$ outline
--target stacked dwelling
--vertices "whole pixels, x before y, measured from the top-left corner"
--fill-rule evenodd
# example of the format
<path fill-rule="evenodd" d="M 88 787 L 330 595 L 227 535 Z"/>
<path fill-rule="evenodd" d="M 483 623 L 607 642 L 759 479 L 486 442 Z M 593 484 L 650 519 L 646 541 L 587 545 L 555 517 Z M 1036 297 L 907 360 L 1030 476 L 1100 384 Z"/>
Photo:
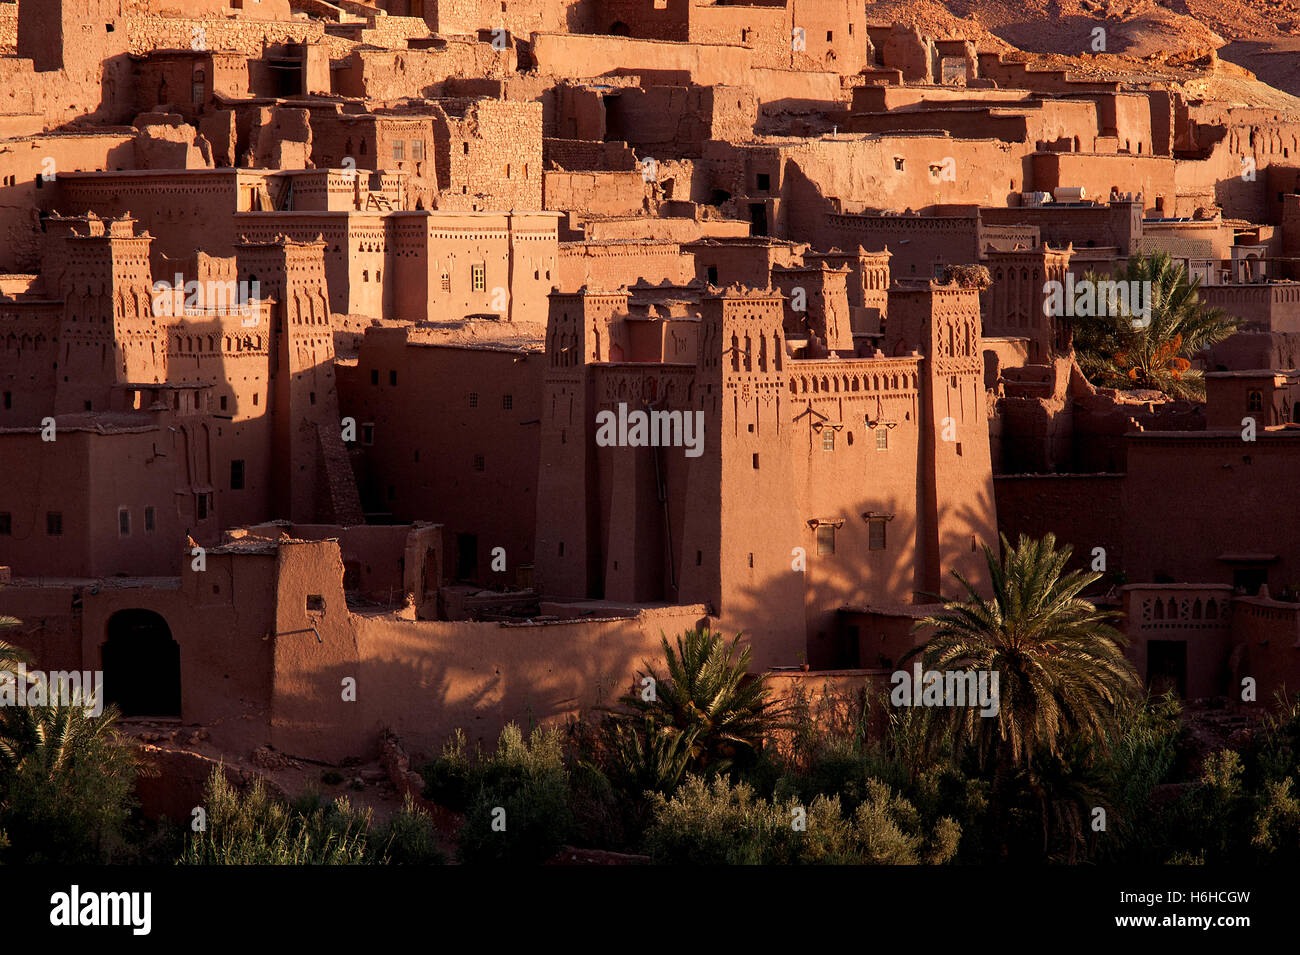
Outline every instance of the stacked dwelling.
<path fill-rule="evenodd" d="M 0 124 L 0 447 L 10 467 L 0 485 L 0 610 L 24 620 L 14 638 L 50 668 L 105 669 L 108 694 L 133 718 L 180 718 L 231 752 L 266 745 L 327 762 L 369 752 L 382 725 L 430 748 L 457 726 L 487 738 L 509 719 L 574 715 L 630 685 L 662 636 L 703 624 L 742 634 L 780 687 L 833 670 L 855 685 L 884 675 L 919 638 L 913 627 L 962 576 L 982 587 L 998 533 L 1054 533 L 1109 575 L 1096 596 L 1125 611 L 1133 658 L 1148 681 L 1207 697 L 1256 676 L 1260 699 L 1298 672 L 1294 518 L 1283 501 L 1300 414 L 1295 368 L 1300 115 L 1214 98 L 1219 65 L 1031 69 L 1023 58 L 868 20 L 854 5 L 634 0 L 347 4 L 270 0 L 254 5 L 96 1 L 0 3 L 0 78 L 11 95 Z M 1201 279 L 1201 298 L 1243 317 L 1243 330 L 1204 355 L 1205 403 L 1094 388 L 1075 362 L 1072 324 L 1053 291 L 1160 251 Z M 363 688 L 354 706 L 339 700 L 340 679 Z"/>

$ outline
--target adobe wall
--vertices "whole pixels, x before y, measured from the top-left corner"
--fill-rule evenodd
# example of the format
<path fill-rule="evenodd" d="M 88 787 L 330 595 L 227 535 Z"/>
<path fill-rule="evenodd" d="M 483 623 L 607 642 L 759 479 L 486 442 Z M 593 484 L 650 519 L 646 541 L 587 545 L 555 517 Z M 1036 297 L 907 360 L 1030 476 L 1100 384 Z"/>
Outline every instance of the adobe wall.
<path fill-rule="evenodd" d="M 472 580 L 484 586 L 514 586 L 521 565 L 532 564 L 539 448 L 536 422 L 541 413 L 543 360 L 541 354 L 507 346 L 444 346 L 422 342 L 405 328 L 371 328 L 363 340 L 356 366 L 339 368 L 341 412 L 373 428 L 373 436 L 353 459 L 366 510 L 401 521 L 428 520 L 442 523 L 443 551 L 451 563 L 442 570 L 446 579 Z M 496 547 L 504 548 L 504 570 L 493 570 Z M 457 539 L 463 536 L 471 554 L 467 568 Z"/>
<path fill-rule="evenodd" d="M 0 2 L 0 52 L 7 56 L 17 54 L 18 8 L 17 3 Z"/>
<path fill-rule="evenodd" d="M 438 208 L 451 210 L 522 211 L 542 209 L 543 133 L 543 111 L 541 103 L 488 100 L 477 100 L 467 106 L 463 116 L 438 108 L 434 132 L 439 190 Z"/>
<path fill-rule="evenodd" d="M 644 661 L 662 672 L 661 635 L 671 639 L 708 618 L 704 606 L 639 608 L 635 616 L 615 619 L 508 624 L 422 621 L 410 622 L 381 617 L 354 617 L 359 676 L 360 729 L 364 740 L 386 727 L 402 738 L 405 745 L 433 755 L 456 728 L 464 729 L 469 740 L 491 748 L 504 724 L 513 720 L 522 726 L 560 721 L 600 705 L 609 705 L 637 686 Z M 328 749 L 333 743 L 326 737 L 320 744 Z M 323 688 L 332 681 L 322 675 Z"/>
<path fill-rule="evenodd" d="M 516 69 L 516 50 L 513 44 L 499 50 L 490 43 L 466 39 L 449 39 L 444 48 L 395 50 L 357 49 L 351 52 L 349 59 L 333 72 L 334 93 L 381 102 L 410 98 L 429 98 L 443 95 L 442 83 L 455 77 L 481 77 L 504 78 Z"/>
<path fill-rule="evenodd" d="M 714 140 L 746 139 L 752 136 L 758 111 L 757 101 L 753 90 L 732 86 L 694 87 L 670 86 L 653 86 L 645 88 L 626 89 L 604 98 L 606 138 L 626 142 L 635 148 L 637 155 L 676 159 L 701 156 L 705 143 Z"/>
<path fill-rule="evenodd" d="M 127 13 L 132 15 L 191 16 L 233 17 L 241 19 L 288 20 L 293 18 L 289 0 L 258 0 L 254 3 L 235 2 L 235 0 L 126 0 L 124 6 Z"/>
<path fill-rule="evenodd" d="M 243 17 L 235 18 L 209 13 L 198 16 L 163 16 L 153 13 L 137 13 L 126 16 L 126 29 L 130 53 L 144 55 L 156 50 L 190 50 L 197 37 L 201 37 L 208 50 L 233 50 L 255 58 L 262 57 L 264 44 L 303 43 L 324 43 L 335 48 L 334 56 L 347 53 L 347 44 L 326 35 L 324 22 L 316 20 L 284 18 L 257 20 Z M 161 4 L 180 0 L 160 0 Z M 214 0 L 199 0 L 200 4 Z M 285 0 L 267 0 L 273 3 Z"/>
<path fill-rule="evenodd" d="M 918 135 L 895 139 L 859 138 L 820 139 L 780 148 L 780 201 L 775 215 L 770 217 L 774 235 L 807 242 L 824 249 L 845 240 L 828 225 L 826 215 L 851 208 L 921 209 L 938 203 L 959 204 L 1004 205 L 1010 195 L 1025 188 L 1021 162 L 1025 148 L 993 140 L 956 140 L 943 136 Z M 750 192 L 743 178 L 747 153 L 762 154 L 759 149 L 736 148 L 726 144 L 710 144 L 705 155 L 714 163 L 716 184 L 741 197 Z M 943 175 L 946 168 L 956 169 L 951 179 Z"/>
<path fill-rule="evenodd" d="M 694 257 L 683 252 L 679 243 L 670 242 L 612 240 L 607 242 L 587 241 L 560 244 L 558 287 L 560 291 L 573 292 L 585 286 L 595 289 L 613 290 L 644 281 L 656 285 L 665 282 L 676 285 L 686 284 L 695 277 Z"/>
<path fill-rule="evenodd" d="M 553 31 L 590 32 L 594 24 L 590 0 L 537 0 L 527 3 L 508 3 L 505 10 L 501 9 L 499 0 L 423 0 L 424 16 L 431 29 L 442 34 L 473 34 L 480 30 L 500 27 L 515 35 L 525 36 L 534 31 Z M 405 2 L 413 4 L 417 0 L 386 0 L 384 5 L 388 7 Z"/>
<path fill-rule="evenodd" d="M 181 721 L 208 729 L 213 744 L 224 750 L 245 752 L 268 742 L 273 693 L 273 666 L 276 624 L 274 615 L 276 580 L 274 556 L 235 556 L 208 551 L 206 571 L 196 572 L 187 563 L 181 580 L 144 581 L 124 586 L 103 585 L 82 591 L 81 668 L 102 668 L 102 651 L 113 615 L 120 610 L 146 609 L 162 616 L 179 648 L 182 712 Z"/>
<path fill-rule="evenodd" d="M 16 580 L 0 589 L 0 614 L 17 618 L 20 626 L 6 630 L 4 640 L 29 652 L 42 668 L 53 670 L 73 670 L 82 668 L 82 650 L 80 622 L 75 610 L 76 603 L 81 599 L 83 587 L 70 583 L 41 585 L 38 581 Z"/>
<path fill-rule="evenodd" d="M 1122 193 L 1142 194 L 1147 215 L 1157 215 L 1157 198 L 1164 198 L 1165 215 L 1174 215 L 1176 192 L 1175 161 L 1169 158 L 1149 156 L 1069 153 L 1036 153 L 1031 157 L 1033 189 L 1048 192 L 1060 187 L 1084 187 L 1088 198 L 1103 200 L 1115 189 Z"/>
<path fill-rule="evenodd" d="M 1037 538 L 1049 532 L 1055 534 L 1059 544 L 1069 544 L 1074 549 L 1070 567 L 1077 569 L 1090 569 L 1094 559 L 1093 548 L 1105 548 L 1107 571 L 1130 570 L 1126 557 L 1127 521 L 1134 517 L 1123 510 L 1124 498 L 1124 475 L 999 475 L 993 481 L 1000 530 L 1014 543 L 1023 534 Z M 1129 580 L 1148 580 L 1129 571 Z"/>
<path fill-rule="evenodd" d="M 1122 510 L 1128 523 L 1125 564 L 1131 582 L 1148 581 L 1163 573 L 1177 581 L 1232 583 L 1235 563 L 1218 559 L 1221 555 L 1266 554 L 1276 557 L 1265 564 L 1271 588 L 1277 590 L 1300 579 L 1300 555 L 1295 546 L 1300 537 L 1300 518 L 1290 508 L 1280 508 L 1276 488 L 1284 486 L 1300 461 L 1300 443 L 1295 432 L 1261 432 L 1255 442 L 1245 442 L 1238 431 L 1130 436 Z M 1190 521 L 1185 518 L 1209 500 L 1232 501 L 1232 521 Z M 1169 474 L 1178 473 L 1178 481 L 1170 482 Z"/>
<path fill-rule="evenodd" d="M 1236 645 L 1243 651 L 1239 659 L 1231 660 L 1224 668 L 1229 684 L 1228 693 L 1233 700 L 1240 700 L 1242 678 L 1251 677 L 1255 682 L 1255 705 L 1271 706 L 1281 690 L 1293 695 L 1300 673 L 1300 605 L 1266 598 L 1252 597 L 1233 600 L 1232 636 Z"/>
<path fill-rule="evenodd" d="M 180 561 L 180 548 L 187 530 L 199 538 L 205 534 L 182 509 L 176 492 L 192 482 L 184 471 L 193 423 L 185 431 L 164 432 L 144 418 L 133 428 L 120 427 L 106 434 L 70 426 L 56 432 L 55 441 L 42 441 L 37 420 L 29 431 L 0 433 L 7 460 L 26 460 L 30 466 L 16 470 L 0 488 L 0 511 L 11 515 L 13 534 L 0 537 L 0 563 L 11 565 L 18 576 L 64 576 L 161 575 L 175 573 Z M 60 515 L 61 534 L 49 535 L 47 517 L 51 512 Z M 124 507 L 129 515 L 129 533 L 122 533 L 119 514 Z M 145 508 L 154 513 L 154 529 L 146 529 Z M 159 461 L 158 450 L 164 450 L 168 460 Z"/>
<path fill-rule="evenodd" d="M 62 201 L 59 182 L 42 179 L 43 174 L 100 169 L 132 168 L 136 165 L 135 130 L 125 129 L 91 133 L 40 135 L 7 142 L 5 151 L 0 152 L 0 182 L 13 176 L 14 185 L 0 187 L 0 272 L 34 272 L 40 269 L 43 237 L 37 211 L 59 203 L 64 214 L 72 213 L 77 200 Z M 80 212 L 90 211 L 87 204 Z"/>
<path fill-rule="evenodd" d="M 945 263 L 973 264 L 980 260 L 980 220 L 976 214 L 947 216 L 847 215 L 828 215 L 826 227 L 833 237 L 829 244 L 852 248 L 860 246 L 868 251 L 877 252 L 888 248 L 891 254 L 891 276 L 905 278 L 934 278 L 936 267 Z"/>
<path fill-rule="evenodd" d="M 539 71 L 553 76 L 581 78 L 612 74 L 640 75 L 644 79 L 707 86 L 718 84 L 742 85 L 753 63 L 753 51 L 742 47 L 702 44 L 674 43 L 616 37 L 536 33 L 532 35 L 533 57 Z"/>
<path fill-rule="evenodd" d="M 838 73 L 755 67 L 750 73 L 753 94 L 761 106 L 761 113 L 767 118 L 786 110 L 797 111 L 814 109 L 829 110 L 848 106 L 848 95 L 844 89 L 842 76 Z"/>
<path fill-rule="evenodd" d="M 1186 644 L 1186 699 L 1226 695 L 1238 697 L 1229 686 L 1229 657 L 1233 644 L 1241 639 L 1241 625 L 1247 622 L 1239 612 L 1242 602 L 1233 600 L 1230 586 L 1182 585 L 1130 585 L 1123 588 L 1123 621 L 1121 626 L 1131 642 L 1125 653 L 1134 664 L 1143 683 L 1157 691 L 1162 674 L 1153 672 L 1149 664 L 1152 642 L 1180 641 Z M 1295 605 L 1289 605 L 1293 620 L 1297 609 Z"/>
<path fill-rule="evenodd" d="M 653 182 L 647 182 L 640 171 L 615 172 L 589 171 L 575 172 L 547 171 L 543 173 L 544 197 L 542 208 L 549 210 L 581 209 L 587 214 L 599 216 L 617 216 L 636 215 L 646 212 L 654 193 Z"/>

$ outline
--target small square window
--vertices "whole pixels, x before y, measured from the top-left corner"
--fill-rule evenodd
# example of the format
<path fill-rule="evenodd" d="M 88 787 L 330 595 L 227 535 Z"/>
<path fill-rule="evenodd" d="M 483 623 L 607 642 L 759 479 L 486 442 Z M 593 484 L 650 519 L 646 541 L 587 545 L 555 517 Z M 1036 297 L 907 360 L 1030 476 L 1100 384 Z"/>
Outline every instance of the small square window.
<path fill-rule="evenodd" d="M 325 600 L 323 595 L 315 594 L 309 594 L 306 598 L 306 608 L 307 612 L 323 613 L 325 610 Z"/>
<path fill-rule="evenodd" d="M 468 406 L 471 408 L 478 408 L 478 393 L 472 391 L 468 396 Z"/>
<path fill-rule="evenodd" d="M 444 270 L 441 274 L 441 290 L 444 292 L 450 292 L 450 273 Z"/>
<path fill-rule="evenodd" d="M 770 174 L 766 173 L 760 173 L 756 175 L 757 184 L 757 188 L 759 191 L 766 192 L 770 190 Z"/>
<path fill-rule="evenodd" d="M 473 291 L 485 291 L 486 287 L 485 274 L 485 265 L 480 263 L 472 264 L 472 287 Z"/>
<path fill-rule="evenodd" d="M 411 159 L 419 161 L 424 159 L 424 148 L 425 144 L 423 140 L 411 140 Z"/>
<path fill-rule="evenodd" d="M 220 396 L 219 401 L 219 406 L 221 411 L 226 411 L 228 407 L 228 396 Z"/>
<path fill-rule="evenodd" d="M 153 533 L 156 529 L 156 509 L 152 506 L 147 506 L 144 510 L 144 529 L 146 534 Z"/>
<path fill-rule="evenodd" d="M 835 552 L 835 526 L 830 524 L 819 524 L 816 529 L 816 538 L 817 552 L 818 556 L 833 555 Z"/>
<path fill-rule="evenodd" d="M 894 162 L 896 171 L 902 171 L 904 168 L 904 157 L 895 157 Z"/>
<path fill-rule="evenodd" d="M 873 518 L 868 521 L 869 537 L 869 550 L 882 550 L 886 548 L 886 520 L 882 518 Z"/>
<path fill-rule="evenodd" d="M 392 152 L 394 161 L 403 161 L 405 158 L 405 145 L 403 141 L 398 140 L 393 143 Z"/>
<path fill-rule="evenodd" d="M 63 532 L 63 524 L 61 512 L 47 512 L 46 517 L 46 532 L 48 536 L 60 536 Z"/>
<path fill-rule="evenodd" d="M 396 370 L 390 370 L 389 378 L 390 386 L 397 386 L 398 376 Z"/>
<path fill-rule="evenodd" d="M 119 522 L 119 534 L 122 536 L 129 536 L 131 532 L 130 510 L 126 508 L 119 508 L 118 514 Z"/>
<path fill-rule="evenodd" d="M 478 454 L 474 456 L 473 463 L 473 467 L 476 472 L 483 472 L 485 469 L 485 459 L 484 455 Z"/>
<path fill-rule="evenodd" d="M 503 410 L 512 410 L 513 406 L 513 398 L 512 394 L 507 394 L 502 396 L 502 406 Z"/>
<path fill-rule="evenodd" d="M 876 450 L 888 450 L 888 431 L 885 427 L 881 426 L 876 428 L 875 434 L 876 438 Z"/>
<path fill-rule="evenodd" d="M 835 433 L 833 429 L 829 428 L 822 429 L 821 441 L 823 451 L 834 451 L 835 447 Z"/>
<path fill-rule="evenodd" d="M 759 469 L 759 454 L 755 452 L 752 456 L 752 465 L 753 469 Z"/>

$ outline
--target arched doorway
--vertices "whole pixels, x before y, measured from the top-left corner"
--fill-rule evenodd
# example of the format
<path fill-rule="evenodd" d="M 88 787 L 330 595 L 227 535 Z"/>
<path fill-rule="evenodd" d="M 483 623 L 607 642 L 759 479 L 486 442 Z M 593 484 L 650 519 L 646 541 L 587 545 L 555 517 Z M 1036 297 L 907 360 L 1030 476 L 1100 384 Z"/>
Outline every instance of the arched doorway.
<path fill-rule="evenodd" d="M 609 26 L 608 35 L 615 36 L 623 36 L 625 37 L 630 35 L 630 28 L 624 21 L 616 21 Z"/>
<path fill-rule="evenodd" d="M 101 649 L 105 702 L 116 704 L 125 716 L 177 717 L 181 716 L 181 686 L 179 649 L 164 618 L 155 612 L 142 609 L 117 611 L 109 620 L 106 629 L 106 640 Z"/>

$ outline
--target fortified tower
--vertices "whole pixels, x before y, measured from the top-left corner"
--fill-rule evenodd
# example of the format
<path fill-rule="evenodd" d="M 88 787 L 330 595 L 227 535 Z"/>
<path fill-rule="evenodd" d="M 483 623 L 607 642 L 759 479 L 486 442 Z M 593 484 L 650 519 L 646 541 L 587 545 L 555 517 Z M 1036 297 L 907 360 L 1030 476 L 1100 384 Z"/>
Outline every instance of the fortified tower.
<path fill-rule="evenodd" d="M 62 346 L 56 382 L 56 413 L 109 410 L 111 386 L 127 382 L 158 382 L 166 380 L 166 344 L 163 329 L 152 320 L 151 281 L 149 260 L 151 236 L 134 234 L 135 220 L 126 215 L 118 219 L 102 219 L 93 215 L 75 218 L 51 218 L 46 224 L 50 254 L 47 258 L 46 283 L 65 298 L 59 338 Z"/>
<path fill-rule="evenodd" d="M 998 546 L 981 345 L 979 297 L 976 288 L 927 282 L 891 288 L 889 300 L 890 340 L 900 337 L 910 347 L 919 349 L 924 357 L 921 370 L 921 446 L 918 482 L 922 490 L 918 504 L 919 592 L 952 595 L 956 584 L 949 572 L 955 570 L 976 584 L 988 577 L 981 545 Z"/>
<path fill-rule="evenodd" d="M 343 443 L 334 370 L 333 334 L 326 291 L 324 241 L 297 242 L 281 236 L 264 243 L 243 242 L 236 246 L 239 276 L 262 299 L 271 299 L 270 359 L 271 375 L 270 412 L 273 416 L 272 481 L 276 514 L 291 521 L 354 524 L 364 520 L 355 482 Z"/>

